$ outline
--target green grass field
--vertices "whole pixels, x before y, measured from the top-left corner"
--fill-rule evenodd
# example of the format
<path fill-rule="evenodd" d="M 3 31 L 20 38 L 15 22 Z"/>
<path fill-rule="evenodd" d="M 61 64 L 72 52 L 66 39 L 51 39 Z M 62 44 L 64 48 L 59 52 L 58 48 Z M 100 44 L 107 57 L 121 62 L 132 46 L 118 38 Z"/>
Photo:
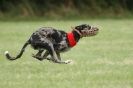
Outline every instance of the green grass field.
<path fill-rule="evenodd" d="M 68 21 L 39 21 L 29 22 L 0 22 L 0 88 L 133 88 L 133 20 L 113 20 L 90 20 Z M 62 53 L 62 57 L 65 60 L 70 59 L 74 61 L 74 64 L 63 65 L 59 64 L 55 64 L 48 61 L 39 61 L 31 57 L 32 53 L 36 52 L 29 46 L 21 58 L 15 61 L 9 61 L 4 57 L 4 53 L 7 49 L 13 56 L 17 54 L 25 42 L 34 31 L 43 26 L 50 26 L 67 31 L 71 31 L 71 26 L 75 26 L 83 23 L 87 23 L 92 25 L 96 25 L 99 27 L 100 31 L 98 35 L 94 37 L 90 37 L 81 39 L 76 47 L 72 48 L 69 52 Z"/>

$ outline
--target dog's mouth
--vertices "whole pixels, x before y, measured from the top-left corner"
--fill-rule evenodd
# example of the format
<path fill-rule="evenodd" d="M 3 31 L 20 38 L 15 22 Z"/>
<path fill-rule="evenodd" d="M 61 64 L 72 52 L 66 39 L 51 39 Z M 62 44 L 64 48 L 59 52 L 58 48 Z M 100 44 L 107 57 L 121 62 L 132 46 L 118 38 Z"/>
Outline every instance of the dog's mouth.
<path fill-rule="evenodd" d="M 81 31 L 83 37 L 93 36 L 97 34 L 98 34 L 99 29 L 96 27 L 92 27 L 89 29 L 85 28 L 85 29 Z"/>

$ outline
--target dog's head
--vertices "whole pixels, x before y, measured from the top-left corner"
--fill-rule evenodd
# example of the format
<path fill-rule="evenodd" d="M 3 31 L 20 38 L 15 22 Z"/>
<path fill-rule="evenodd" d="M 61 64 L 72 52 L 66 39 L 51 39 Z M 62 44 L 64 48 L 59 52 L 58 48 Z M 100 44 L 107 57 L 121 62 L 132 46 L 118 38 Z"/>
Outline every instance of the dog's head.
<path fill-rule="evenodd" d="M 82 25 L 77 26 L 74 28 L 72 29 L 75 31 L 82 37 L 93 36 L 97 34 L 98 34 L 99 29 L 96 27 L 91 27 L 91 26 L 86 24 L 82 24 Z"/>

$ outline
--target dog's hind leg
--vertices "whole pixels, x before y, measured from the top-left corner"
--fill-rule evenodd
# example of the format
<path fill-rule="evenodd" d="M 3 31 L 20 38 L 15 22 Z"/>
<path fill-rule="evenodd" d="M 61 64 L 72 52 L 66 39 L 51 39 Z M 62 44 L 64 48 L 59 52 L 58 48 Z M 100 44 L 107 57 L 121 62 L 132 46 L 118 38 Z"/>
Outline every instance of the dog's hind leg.
<path fill-rule="evenodd" d="M 45 50 L 39 50 L 39 52 L 35 55 L 37 56 L 41 56 L 43 51 Z"/>
<path fill-rule="evenodd" d="M 42 52 L 45 50 L 39 50 L 37 54 L 35 56 L 34 54 L 31 56 L 41 61 L 42 59 L 43 61 Z"/>
<path fill-rule="evenodd" d="M 46 57 L 50 54 L 48 53 L 50 52 L 46 51 L 43 56 L 43 59 L 50 59 L 48 58 Z"/>

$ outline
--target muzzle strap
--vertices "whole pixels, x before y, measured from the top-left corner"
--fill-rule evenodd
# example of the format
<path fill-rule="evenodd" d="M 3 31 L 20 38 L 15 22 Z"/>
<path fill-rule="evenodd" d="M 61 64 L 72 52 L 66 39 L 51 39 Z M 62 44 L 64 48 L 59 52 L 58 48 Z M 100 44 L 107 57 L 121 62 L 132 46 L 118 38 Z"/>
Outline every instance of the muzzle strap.
<path fill-rule="evenodd" d="M 79 32 L 80 31 L 74 28 L 72 28 L 74 32 L 75 31 L 80 35 L 80 39 L 81 38 L 84 36 Z"/>

